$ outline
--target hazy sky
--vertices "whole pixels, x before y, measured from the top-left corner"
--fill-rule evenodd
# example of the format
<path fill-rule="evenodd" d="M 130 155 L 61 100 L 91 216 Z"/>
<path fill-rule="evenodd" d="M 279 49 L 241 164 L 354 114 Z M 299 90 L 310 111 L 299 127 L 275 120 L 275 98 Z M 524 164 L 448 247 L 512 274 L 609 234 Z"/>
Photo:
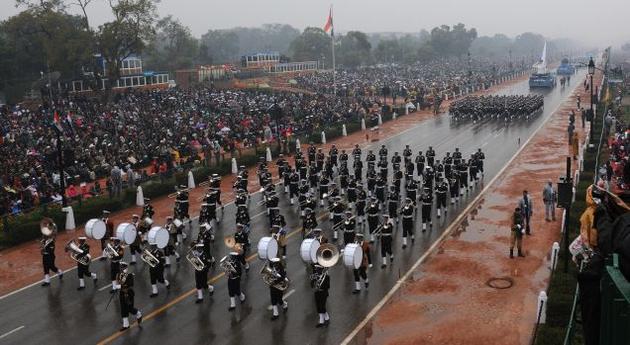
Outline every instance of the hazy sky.
<path fill-rule="evenodd" d="M 443 24 L 454 24 L 461 22 L 477 29 L 480 35 L 492 35 L 496 33 L 504 33 L 511 36 L 528 31 L 540 33 L 550 38 L 568 37 L 601 47 L 630 40 L 630 0 L 432 0 L 339 0 L 333 1 L 301 0 L 162 0 L 158 7 L 160 17 L 171 14 L 190 27 L 194 35 L 199 36 L 209 29 L 229 28 L 236 26 L 258 26 L 265 23 L 285 23 L 301 29 L 307 26 L 323 26 L 331 3 L 334 7 L 335 26 L 337 31 L 359 30 L 367 32 L 413 32 Z M 88 11 L 93 25 L 99 25 L 110 18 L 104 0 L 94 0 Z M 4 19 L 18 12 L 14 5 L 14 0 L 0 0 L 0 19 Z"/>

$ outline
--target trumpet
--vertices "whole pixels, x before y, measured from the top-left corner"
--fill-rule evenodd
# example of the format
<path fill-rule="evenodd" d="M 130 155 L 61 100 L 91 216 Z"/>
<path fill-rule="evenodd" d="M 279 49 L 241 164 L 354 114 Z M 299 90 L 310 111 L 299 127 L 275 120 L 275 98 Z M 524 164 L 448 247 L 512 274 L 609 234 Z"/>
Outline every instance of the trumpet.
<path fill-rule="evenodd" d="M 115 250 L 111 244 L 112 243 L 108 243 L 103 250 L 103 255 L 107 256 L 110 259 L 114 259 L 119 257 L 119 255 L 117 251 Z"/>
<path fill-rule="evenodd" d="M 141 254 L 141 259 L 151 267 L 154 268 L 159 264 L 159 259 L 156 258 L 148 249 L 144 249 L 142 253 Z"/>
<path fill-rule="evenodd" d="M 74 261 L 83 265 L 86 266 L 90 263 L 91 258 L 89 254 L 83 255 L 81 255 L 85 252 L 78 246 L 74 239 L 72 239 L 66 244 L 65 249 L 66 252 L 70 252 L 70 256 Z"/>
<path fill-rule="evenodd" d="M 192 190 L 193 189 L 187 188 L 183 188 L 185 189 L 181 189 L 177 190 L 176 188 L 176 192 L 169 194 L 168 193 L 168 198 L 175 198 L 179 192 L 188 192 Z"/>
<path fill-rule="evenodd" d="M 202 259 L 201 261 L 200 255 L 199 253 L 192 248 L 191 248 L 186 255 L 186 258 L 191 264 L 195 270 L 200 271 L 204 270 L 205 266 L 205 264 Z"/>

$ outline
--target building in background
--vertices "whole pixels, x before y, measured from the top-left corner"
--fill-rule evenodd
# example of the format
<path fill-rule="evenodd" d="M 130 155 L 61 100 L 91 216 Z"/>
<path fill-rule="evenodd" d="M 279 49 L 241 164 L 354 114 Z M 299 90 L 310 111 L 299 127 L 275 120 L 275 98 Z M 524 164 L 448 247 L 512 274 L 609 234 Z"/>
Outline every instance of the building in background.
<path fill-rule="evenodd" d="M 113 90 L 120 90 L 133 88 L 152 89 L 164 89 L 169 87 L 169 76 L 168 72 L 160 72 L 148 70 L 144 70 L 142 60 L 139 56 L 131 55 L 123 60 L 120 69 L 120 77 L 112 87 Z M 94 83 L 95 72 L 84 72 L 84 78 L 73 80 L 67 86 L 68 92 L 86 92 L 93 91 L 89 85 Z M 99 53 L 95 57 L 97 60 L 97 65 L 101 69 L 96 73 L 102 76 L 106 76 L 108 67 L 103 57 Z M 105 90 L 108 78 L 103 78 L 99 80 L 95 80 L 100 90 Z"/>

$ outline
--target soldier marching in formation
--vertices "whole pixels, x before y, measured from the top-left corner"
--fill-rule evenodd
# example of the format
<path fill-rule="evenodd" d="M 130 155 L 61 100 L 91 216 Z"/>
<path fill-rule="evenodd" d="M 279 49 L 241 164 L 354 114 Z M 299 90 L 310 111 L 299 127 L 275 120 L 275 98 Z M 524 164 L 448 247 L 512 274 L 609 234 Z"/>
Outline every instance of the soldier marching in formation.
<path fill-rule="evenodd" d="M 265 259 L 268 269 L 260 274 L 271 274 L 273 279 L 266 281 L 269 285 L 273 320 L 279 318 L 279 308 L 288 308 L 283 296 L 287 284 L 286 269 L 287 245 L 289 233 L 284 215 L 296 211 L 301 218 L 303 239 L 316 239 L 320 245 L 328 244 L 328 235 L 335 243 L 342 232 L 343 242 L 334 247 L 339 248 L 354 244 L 360 247 L 363 257 L 352 268 L 354 277 L 354 295 L 369 287 L 368 272 L 372 265 L 372 244 L 380 245 L 381 268 L 385 268 L 394 261 L 393 245 L 395 233 L 402 219 L 402 249 L 414 245 L 416 220 L 420 211 L 423 232 L 432 229 L 434 206 L 436 218 L 446 216 L 449 198 L 452 205 L 473 189 L 483 175 L 485 154 L 479 149 L 466 160 L 458 148 L 439 160 L 432 146 L 413 157 L 412 149 L 407 144 L 401 154 L 396 150 L 391 157 L 387 146 L 383 145 L 378 150 L 378 158 L 371 149 L 362 161 L 362 149 L 357 144 L 352 151 L 340 150 L 333 145 L 327 153 L 311 144 L 306 153 L 308 163 L 298 151 L 294 166 L 281 155 L 276 162 L 283 196 L 282 206 L 265 159 L 260 160 L 257 172 L 263 199 L 257 204 L 266 208 L 271 236 L 277 241 L 278 256 Z M 129 248 L 132 265 L 138 255 L 148 264 L 152 298 L 158 295 L 157 283 L 161 283 L 168 289 L 171 285 L 165 277 L 165 268 L 170 265 L 170 256 L 175 256 L 179 262 L 178 248 L 185 239 L 185 220 L 190 222 L 188 189 L 182 187 L 177 191 L 173 216 L 168 217 L 163 227 L 168 233 L 168 243 L 159 248 L 155 242 L 144 244 L 152 227 L 144 221 L 153 217 L 155 213 L 147 198 L 141 216 L 133 215 L 132 223 L 138 231 Z M 219 261 L 227 279 L 230 312 L 236 308 L 236 298 L 244 302 L 246 297 L 241 288 L 241 275 L 249 270 L 250 237 L 252 220 L 249 211 L 248 173 L 246 167 L 240 166 L 233 185 L 236 229 L 229 246 L 231 252 Z M 211 253 L 214 243 L 214 234 L 219 222 L 217 210 L 220 205 L 223 219 L 224 207 L 221 201 L 221 178 L 214 173 L 209 180 L 209 188 L 202 198 L 197 239 L 189 247 L 186 257 L 195 271 L 196 303 L 202 303 L 205 291 L 212 295 L 215 286 L 208 284 L 208 276 L 214 265 L 214 259 Z M 105 210 L 102 219 L 106 224 L 110 240 L 103 243 L 104 254 L 110 261 L 112 292 L 119 292 L 124 330 L 129 327 L 129 315 L 135 315 L 139 323 L 142 319 L 142 313 L 134 307 L 133 274 L 128 272 L 127 263 L 123 262 L 124 247 L 113 233 L 113 226 Z M 319 321 L 317 327 L 327 326 L 330 320 L 326 307 L 330 286 L 329 267 L 325 267 L 316 262 L 311 262 L 309 267 Z M 42 239 L 42 252 L 45 276 L 44 285 L 49 285 L 49 271 L 63 274 L 54 264 L 54 234 Z M 84 276 L 95 277 L 82 257 L 89 254 L 90 249 L 84 238 L 79 238 L 77 264 L 80 282 L 79 289 L 84 289 Z M 319 220 L 327 214 L 329 218 L 321 229 Z M 513 242 L 517 243 L 521 255 L 519 237 L 515 230 Z M 351 172 L 349 158 L 353 159 Z"/>

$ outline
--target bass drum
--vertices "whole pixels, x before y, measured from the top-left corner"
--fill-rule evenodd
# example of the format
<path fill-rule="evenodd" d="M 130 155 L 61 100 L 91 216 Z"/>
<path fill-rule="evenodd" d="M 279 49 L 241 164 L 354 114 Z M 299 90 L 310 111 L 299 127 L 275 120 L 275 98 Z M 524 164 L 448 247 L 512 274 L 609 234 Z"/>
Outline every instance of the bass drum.
<path fill-rule="evenodd" d="M 343 259 L 344 265 L 347 267 L 357 269 L 361 266 L 363 255 L 362 247 L 359 244 L 353 243 L 346 245 L 344 250 Z"/>
<path fill-rule="evenodd" d="M 149 244 L 156 244 L 158 248 L 163 249 L 168 245 L 169 238 L 169 234 L 167 230 L 161 227 L 157 226 L 150 229 L 148 233 L 147 238 Z"/>
<path fill-rule="evenodd" d="M 119 224 L 116 230 L 116 237 L 124 242 L 129 245 L 135 242 L 135 241 L 137 234 L 137 230 L 134 224 L 130 223 L 123 223 Z"/>
<path fill-rule="evenodd" d="M 258 255 L 261 260 L 268 260 L 277 256 L 278 250 L 278 242 L 272 237 L 262 237 L 259 242 L 257 247 L 258 251 Z"/>
<path fill-rule="evenodd" d="M 105 222 L 100 219 L 89 219 L 85 226 L 85 230 L 86 236 L 92 239 L 99 240 L 105 237 L 106 231 L 106 226 Z"/>
<path fill-rule="evenodd" d="M 319 247 L 321 243 L 316 239 L 306 239 L 302 241 L 300 248 L 300 255 L 302 259 L 305 263 L 317 263 L 317 258 L 316 254 Z"/>

